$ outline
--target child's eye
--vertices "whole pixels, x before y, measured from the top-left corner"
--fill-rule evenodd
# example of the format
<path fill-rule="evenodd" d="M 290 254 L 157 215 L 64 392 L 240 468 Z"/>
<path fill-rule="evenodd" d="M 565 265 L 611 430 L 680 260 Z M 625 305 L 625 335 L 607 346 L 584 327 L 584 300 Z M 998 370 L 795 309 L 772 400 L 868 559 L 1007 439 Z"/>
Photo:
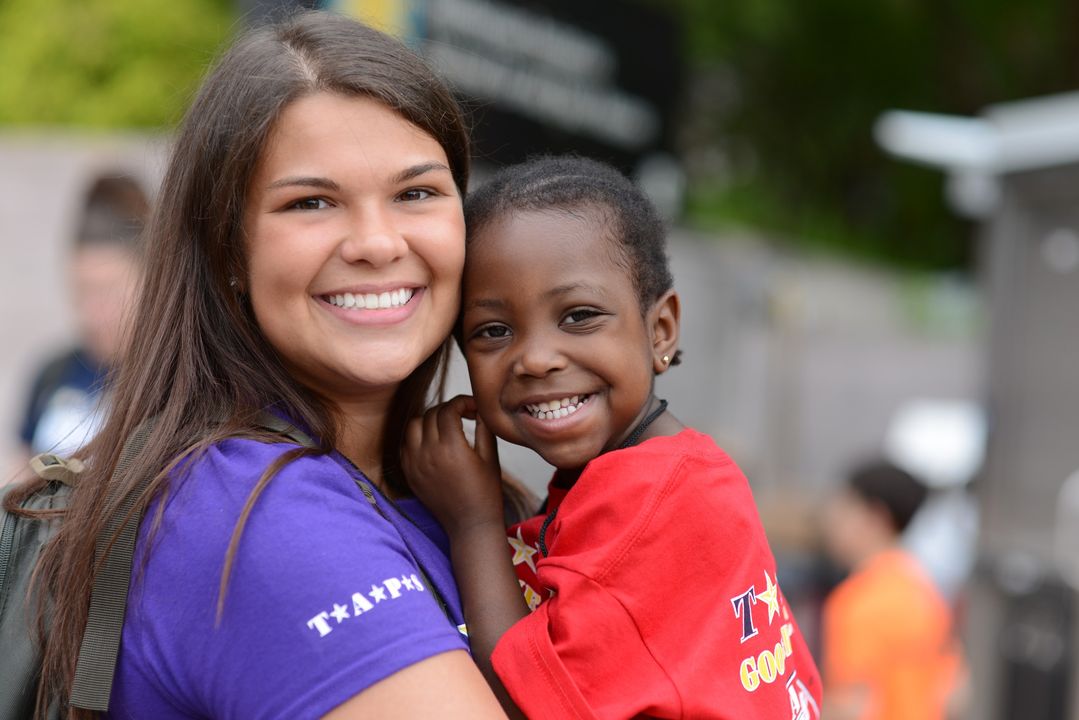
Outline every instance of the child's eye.
<path fill-rule="evenodd" d="M 319 210 L 328 208 L 330 205 L 324 198 L 311 197 L 313 198 L 304 198 L 291 203 L 287 209 L 306 210 Z"/>
<path fill-rule="evenodd" d="M 566 314 L 563 322 L 570 325 L 582 323 L 594 317 L 601 315 L 602 313 L 594 309 L 588 308 L 579 308 L 573 310 Z"/>
<path fill-rule="evenodd" d="M 501 339 L 509 336 L 510 332 L 509 328 L 504 325 L 491 323 L 480 327 L 473 333 L 473 337 L 487 339 Z"/>
<path fill-rule="evenodd" d="M 433 196 L 434 194 L 431 190 L 424 188 L 411 188 L 404 191 L 397 196 L 397 200 L 400 201 L 409 202 L 423 200 Z"/>

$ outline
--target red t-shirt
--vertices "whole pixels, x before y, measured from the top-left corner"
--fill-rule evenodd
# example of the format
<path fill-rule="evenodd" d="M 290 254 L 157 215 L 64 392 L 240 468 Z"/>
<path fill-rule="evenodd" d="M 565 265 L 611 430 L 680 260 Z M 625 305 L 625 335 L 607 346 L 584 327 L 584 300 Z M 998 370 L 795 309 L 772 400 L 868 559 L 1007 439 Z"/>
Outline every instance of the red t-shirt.
<path fill-rule="evenodd" d="M 551 486 L 549 509 L 558 511 L 544 535 L 549 556 L 543 558 L 536 545 L 543 515 L 510 528 L 510 542 L 518 575 L 533 613 L 510 628 L 497 644 L 493 657 L 495 669 L 516 703 L 531 718 L 625 718 L 638 717 L 815 720 L 820 716 L 821 685 L 818 672 L 776 581 L 776 568 L 746 479 L 731 459 L 706 435 L 688 428 L 675 436 L 654 438 L 634 447 L 605 454 L 590 462 L 570 492 Z"/>

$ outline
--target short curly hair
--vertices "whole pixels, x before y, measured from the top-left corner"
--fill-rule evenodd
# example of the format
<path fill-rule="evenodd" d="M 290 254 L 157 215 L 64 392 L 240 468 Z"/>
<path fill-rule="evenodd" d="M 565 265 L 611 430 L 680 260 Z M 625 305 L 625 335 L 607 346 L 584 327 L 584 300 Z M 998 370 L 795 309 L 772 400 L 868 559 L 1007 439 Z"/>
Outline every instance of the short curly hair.
<path fill-rule="evenodd" d="M 526 211 L 596 209 L 604 212 L 609 225 L 611 239 L 618 241 L 625 254 L 643 309 L 647 307 L 673 286 L 666 250 L 665 229 L 651 202 L 636 185 L 614 167 L 592 159 L 573 156 L 542 156 L 502 169 L 468 197 L 464 208 L 470 241 L 495 221 L 506 216 Z"/>

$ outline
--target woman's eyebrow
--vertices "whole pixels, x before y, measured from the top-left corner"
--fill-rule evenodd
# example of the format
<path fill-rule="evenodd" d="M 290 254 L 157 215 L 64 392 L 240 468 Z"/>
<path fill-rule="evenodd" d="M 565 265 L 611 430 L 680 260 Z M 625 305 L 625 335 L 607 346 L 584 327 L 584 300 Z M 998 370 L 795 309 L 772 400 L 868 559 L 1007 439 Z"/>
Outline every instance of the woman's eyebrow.
<path fill-rule="evenodd" d="M 440 171 L 451 172 L 449 167 L 440 162 L 432 161 L 433 162 L 422 163 L 411 166 L 398 173 L 391 179 L 394 184 L 403 183 L 432 171 Z"/>
<path fill-rule="evenodd" d="M 339 191 L 340 187 L 337 183 L 330 179 L 321 177 L 303 176 L 291 176 L 276 180 L 269 184 L 266 189 L 271 190 L 283 187 L 296 186 L 319 188 L 334 191 Z"/>

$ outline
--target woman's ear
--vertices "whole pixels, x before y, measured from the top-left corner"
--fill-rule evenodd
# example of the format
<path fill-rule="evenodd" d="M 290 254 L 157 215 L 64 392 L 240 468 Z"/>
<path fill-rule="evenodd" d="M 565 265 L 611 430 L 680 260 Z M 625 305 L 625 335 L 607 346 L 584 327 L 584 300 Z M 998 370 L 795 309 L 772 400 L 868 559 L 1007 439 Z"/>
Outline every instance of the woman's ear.
<path fill-rule="evenodd" d="M 655 374 L 662 374 L 675 362 L 678 349 L 680 318 L 680 300 L 678 294 L 672 289 L 664 293 L 653 305 L 647 316 L 646 321 L 651 334 L 653 367 Z"/>

